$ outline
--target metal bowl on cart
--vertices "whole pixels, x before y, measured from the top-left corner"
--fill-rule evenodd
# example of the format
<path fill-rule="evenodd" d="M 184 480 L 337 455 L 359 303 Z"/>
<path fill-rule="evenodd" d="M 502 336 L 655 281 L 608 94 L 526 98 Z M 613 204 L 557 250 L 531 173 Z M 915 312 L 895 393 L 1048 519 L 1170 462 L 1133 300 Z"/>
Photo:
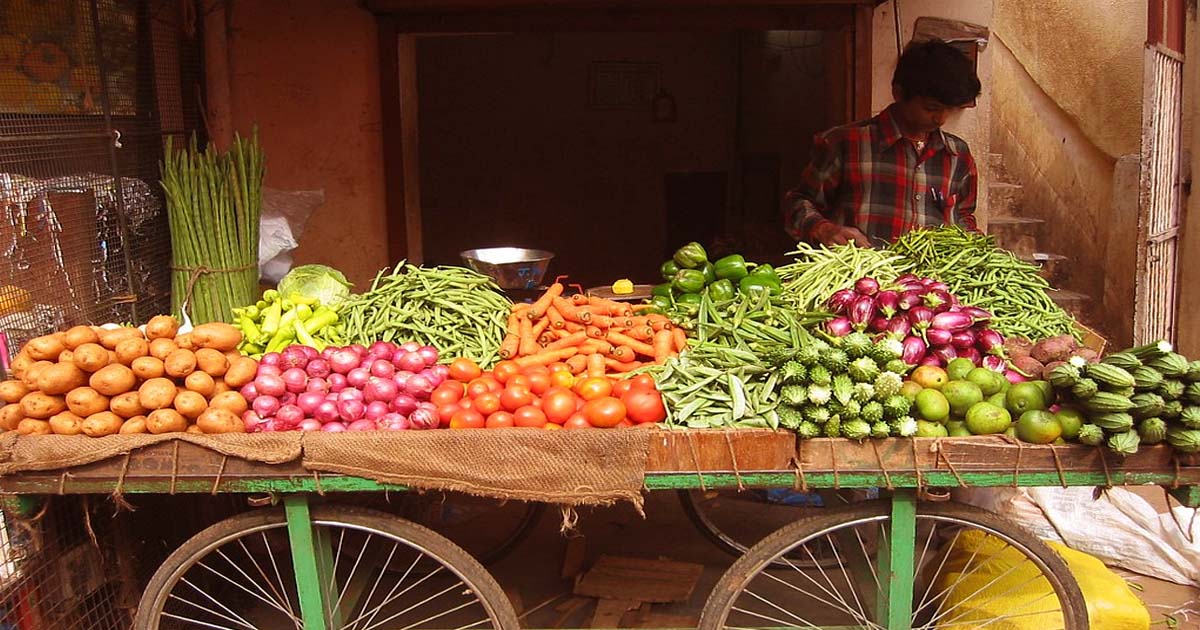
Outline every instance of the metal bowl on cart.
<path fill-rule="evenodd" d="M 467 250 L 460 252 L 460 257 L 469 268 L 490 277 L 503 289 L 533 289 L 541 284 L 554 253 L 544 250 L 513 247 L 493 247 Z"/>

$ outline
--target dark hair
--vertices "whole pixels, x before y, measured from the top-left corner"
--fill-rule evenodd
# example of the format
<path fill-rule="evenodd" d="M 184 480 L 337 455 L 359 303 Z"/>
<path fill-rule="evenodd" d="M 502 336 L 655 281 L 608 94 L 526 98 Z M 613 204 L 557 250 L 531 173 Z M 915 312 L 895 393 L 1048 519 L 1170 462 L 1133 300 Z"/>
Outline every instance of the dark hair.
<path fill-rule="evenodd" d="M 900 88 L 904 99 L 919 97 L 932 98 L 948 106 L 956 107 L 968 104 L 981 93 L 981 85 L 975 71 L 973 62 L 962 52 L 950 44 L 936 40 L 909 44 L 898 60 L 892 83 Z"/>

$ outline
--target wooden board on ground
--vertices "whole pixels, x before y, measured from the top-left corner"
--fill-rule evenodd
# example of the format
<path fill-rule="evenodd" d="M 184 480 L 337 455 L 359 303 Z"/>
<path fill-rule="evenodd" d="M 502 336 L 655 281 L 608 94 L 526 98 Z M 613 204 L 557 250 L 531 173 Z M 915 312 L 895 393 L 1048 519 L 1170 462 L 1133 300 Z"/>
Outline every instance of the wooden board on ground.
<path fill-rule="evenodd" d="M 598 599 L 595 613 L 590 624 L 590 628 L 620 628 L 620 621 L 627 611 L 637 609 L 641 602 L 632 600 L 614 599 Z"/>
<path fill-rule="evenodd" d="M 577 583 L 574 590 L 575 594 L 604 599 L 662 603 L 685 601 L 689 599 L 703 570 L 703 565 L 663 559 L 650 559 L 602 555 L 596 563 Z"/>

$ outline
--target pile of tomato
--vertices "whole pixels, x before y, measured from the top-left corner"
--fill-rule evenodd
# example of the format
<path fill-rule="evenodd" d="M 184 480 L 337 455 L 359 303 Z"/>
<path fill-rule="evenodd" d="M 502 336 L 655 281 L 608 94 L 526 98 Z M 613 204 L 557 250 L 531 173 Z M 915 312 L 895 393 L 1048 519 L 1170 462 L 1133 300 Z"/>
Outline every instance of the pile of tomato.
<path fill-rule="evenodd" d="M 521 365 L 515 361 L 501 361 L 491 370 L 485 372 L 470 359 L 458 358 L 449 365 L 449 377 L 433 391 L 430 399 L 437 407 L 441 427 L 455 429 L 525 427 L 549 429 L 609 428 L 660 422 L 665 419 L 666 411 L 652 375 L 642 374 L 627 378 L 611 378 L 602 374 L 573 375 L 567 364 Z"/>

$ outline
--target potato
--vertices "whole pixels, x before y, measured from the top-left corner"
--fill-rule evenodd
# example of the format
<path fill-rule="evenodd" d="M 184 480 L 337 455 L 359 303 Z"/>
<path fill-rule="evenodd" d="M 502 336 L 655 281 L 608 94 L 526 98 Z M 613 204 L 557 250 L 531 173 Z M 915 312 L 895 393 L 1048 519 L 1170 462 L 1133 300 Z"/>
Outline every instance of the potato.
<path fill-rule="evenodd" d="M 16 430 L 20 421 L 25 418 L 25 414 L 22 405 L 18 404 L 8 404 L 0 408 L 0 429 L 7 430 Z"/>
<path fill-rule="evenodd" d="M 113 396 L 134 390 L 138 379 L 130 368 L 118 363 L 106 366 L 92 375 L 88 384 L 99 393 L 109 396 Z"/>
<path fill-rule="evenodd" d="M 124 421 L 122 418 L 111 412 L 100 412 L 85 419 L 82 424 L 82 430 L 84 434 L 93 437 L 101 437 L 118 433 Z"/>
<path fill-rule="evenodd" d="M 214 394 L 215 384 L 214 378 L 204 371 L 195 371 L 187 376 L 185 380 L 185 388 L 202 396 L 207 399 Z"/>
<path fill-rule="evenodd" d="M 90 387 L 79 387 L 68 393 L 65 398 L 69 410 L 79 417 L 84 418 L 109 409 L 110 402 L 109 398 L 100 394 Z"/>
<path fill-rule="evenodd" d="M 1091 363 L 1098 361 L 1100 357 L 1098 353 L 1093 349 L 1084 347 L 1079 349 L 1075 352 L 1075 356 L 1082 358 L 1088 362 Z"/>
<path fill-rule="evenodd" d="M 36 389 L 38 380 L 42 371 L 56 364 L 49 361 L 36 361 L 26 370 L 22 379 L 24 383 L 32 389 Z"/>
<path fill-rule="evenodd" d="M 193 424 L 187 427 L 186 433 L 197 434 L 203 434 L 203 432 L 197 425 Z"/>
<path fill-rule="evenodd" d="M 73 351 L 73 363 L 81 369 L 87 372 L 96 372 L 110 364 L 110 356 L 108 350 L 96 344 L 88 343 L 80 346 Z"/>
<path fill-rule="evenodd" d="M 239 392 L 230 391 L 215 395 L 209 402 L 209 408 L 217 408 L 224 409 L 240 417 L 245 413 L 248 408 L 248 404 L 243 396 Z"/>
<path fill-rule="evenodd" d="M 110 350 L 114 350 L 120 342 L 129 339 L 144 339 L 144 336 L 139 329 L 131 327 L 122 327 L 113 329 L 103 329 L 99 332 L 101 345 Z"/>
<path fill-rule="evenodd" d="M 174 317 L 167 315 L 159 315 L 150 319 L 145 326 L 146 335 L 150 340 L 161 339 L 159 338 L 173 339 L 177 334 L 180 324 Z"/>
<path fill-rule="evenodd" d="M 64 350 L 59 356 L 57 360 L 58 363 L 73 363 L 74 354 L 72 350 Z"/>
<path fill-rule="evenodd" d="M 173 404 L 175 409 L 182 415 L 190 420 L 194 420 L 200 416 L 208 407 L 208 403 L 204 396 L 194 391 L 183 390 L 177 394 Z"/>
<path fill-rule="evenodd" d="M 245 425 L 240 416 L 222 408 L 209 408 L 196 420 L 196 425 L 204 434 L 245 433 Z"/>
<path fill-rule="evenodd" d="M 34 338 L 27 343 L 25 347 L 32 359 L 40 361 L 43 360 L 55 360 L 64 350 L 68 349 L 62 339 L 53 335 L 48 335 L 40 337 Z"/>
<path fill-rule="evenodd" d="M 69 411 L 65 411 L 51 417 L 48 422 L 53 433 L 57 435 L 79 435 L 82 431 L 83 418 Z"/>
<path fill-rule="evenodd" d="M 165 373 L 165 366 L 161 360 L 152 356 L 143 356 L 136 359 L 131 363 L 131 368 L 137 378 L 144 381 L 154 378 L 162 377 Z"/>
<path fill-rule="evenodd" d="M 23 350 L 13 358 L 11 365 L 11 375 L 17 379 L 22 379 L 26 371 L 34 362 L 27 352 Z"/>
<path fill-rule="evenodd" d="M 39 391 L 34 391 L 23 397 L 20 404 L 26 417 L 43 420 L 68 409 L 63 396 L 54 396 L 45 394 Z"/>
<path fill-rule="evenodd" d="M 177 386 L 167 378 L 155 378 L 144 382 L 138 390 L 138 396 L 139 402 L 144 409 L 152 411 L 169 407 L 173 402 L 177 393 Z"/>
<path fill-rule="evenodd" d="M 221 377 L 226 373 L 230 365 L 229 361 L 225 355 L 219 351 L 208 348 L 203 348 L 195 351 L 195 355 L 198 368 L 208 374 L 214 377 Z"/>
<path fill-rule="evenodd" d="M 64 332 L 65 344 L 69 350 L 73 350 L 84 344 L 98 344 L 100 339 L 98 334 L 91 327 L 82 325 L 71 328 Z"/>
<path fill-rule="evenodd" d="M 88 375 L 72 363 L 57 363 L 41 371 L 37 380 L 37 388 L 47 394 L 54 395 L 63 395 L 76 388 L 84 386 L 88 381 Z"/>
<path fill-rule="evenodd" d="M 186 430 L 188 426 L 187 420 L 178 412 L 173 409 L 158 409 L 150 414 L 147 418 L 146 423 L 146 427 L 149 432 L 155 434 L 159 434 L 173 432 L 182 432 Z"/>
<path fill-rule="evenodd" d="M 197 347 L 214 349 L 223 352 L 236 349 L 242 340 L 242 334 L 239 329 L 229 324 L 221 322 L 210 322 L 195 327 L 191 333 L 192 341 Z"/>
<path fill-rule="evenodd" d="M 30 392 L 31 388 L 24 383 L 18 380 L 9 380 L 0 382 L 0 399 L 5 403 L 19 403 L 20 399 Z"/>
<path fill-rule="evenodd" d="M 165 371 L 168 376 L 175 378 L 183 378 L 192 373 L 196 368 L 197 363 L 195 355 L 191 350 L 180 349 L 171 353 L 164 362 Z"/>
<path fill-rule="evenodd" d="M 52 430 L 50 424 L 45 420 L 27 418 L 20 421 L 16 429 L 20 435 L 48 435 L 52 434 Z"/>
<path fill-rule="evenodd" d="M 191 333 L 185 333 L 175 336 L 174 342 L 179 348 L 183 349 L 192 350 L 196 348 Z"/>
<path fill-rule="evenodd" d="M 231 363 L 236 360 L 246 356 L 237 350 L 231 350 L 223 353 L 227 360 Z"/>
<path fill-rule="evenodd" d="M 149 432 L 146 425 L 147 417 L 139 415 L 128 419 L 123 423 L 119 431 L 120 434 L 144 434 Z"/>
<path fill-rule="evenodd" d="M 161 360 L 165 360 L 170 353 L 180 348 L 173 339 L 160 338 L 152 340 L 149 345 L 150 355 Z"/>
<path fill-rule="evenodd" d="M 1025 356 L 1012 360 L 1012 364 L 1018 371 L 1023 373 L 1028 376 L 1035 378 L 1041 374 L 1045 366 L 1039 361 L 1030 356 Z"/>
<path fill-rule="evenodd" d="M 140 396 L 138 392 L 134 391 L 118 395 L 110 400 L 109 410 L 124 419 L 146 414 L 148 410 L 143 407 L 140 402 Z"/>
<path fill-rule="evenodd" d="M 251 358 L 247 357 L 240 357 L 239 359 L 232 361 L 228 370 L 224 375 L 224 381 L 232 388 L 237 389 L 252 381 L 256 375 L 258 366 L 258 362 Z"/>
<path fill-rule="evenodd" d="M 149 355 L 149 344 L 145 339 L 139 338 L 130 338 L 123 340 L 116 345 L 115 351 L 119 362 L 127 366 L 131 365 L 135 359 Z"/>
<path fill-rule="evenodd" d="M 1031 357 L 1045 364 L 1068 359 L 1078 346 L 1073 337 L 1069 335 L 1061 335 L 1042 340 L 1034 345 L 1030 351 Z"/>
<path fill-rule="evenodd" d="M 233 391 L 231 387 L 226 383 L 222 380 L 218 379 L 219 380 L 215 380 L 213 391 L 209 397 L 210 399 L 218 395 L 226 392 Z"/>

